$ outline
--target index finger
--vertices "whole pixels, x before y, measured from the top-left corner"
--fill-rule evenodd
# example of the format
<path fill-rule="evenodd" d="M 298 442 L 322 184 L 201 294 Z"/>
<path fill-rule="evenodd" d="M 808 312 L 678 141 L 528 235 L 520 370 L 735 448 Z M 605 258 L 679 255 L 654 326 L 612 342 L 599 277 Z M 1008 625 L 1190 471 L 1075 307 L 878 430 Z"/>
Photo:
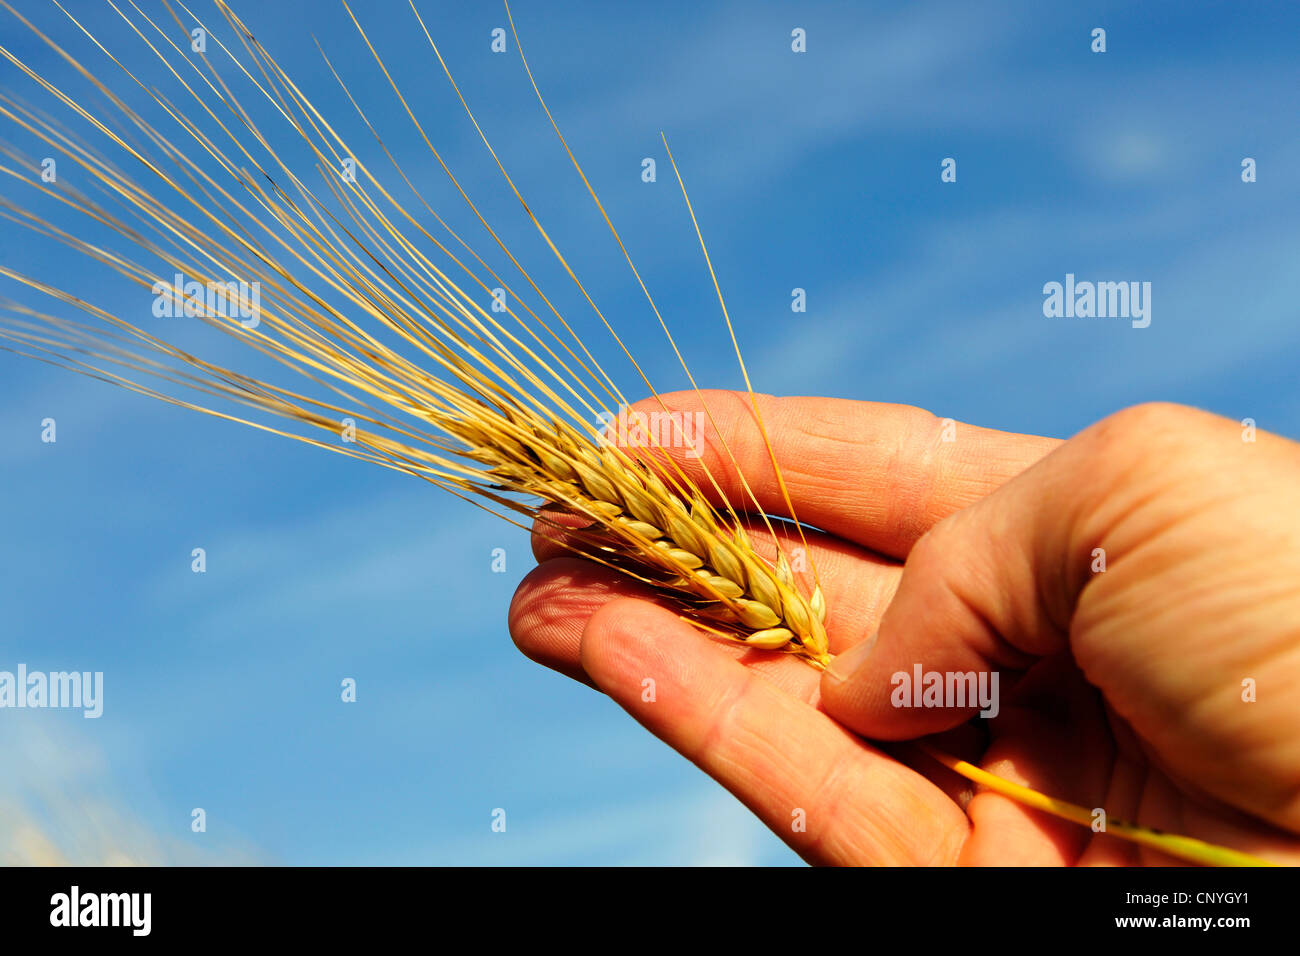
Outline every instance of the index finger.
<path fill-rule="evenodd" d="M 814 397 L 778 397 L 756 393 L 757 406 L 798 519 L 883 554 L 903 559 L 917 539 L 939 520 L 989 494 L 1060 444 L 1058 439 L 993 430 L 941 418 L 914 406 Z M 622 410 L 608 429 L 611 441 L 648 460 L 668 455 L 715 506 L 724 498 L 739 512 L 756 510 L 741 478 L 742 473 L 762 512 L 791 518 L 748 394 L 741 392 L 705 390 L 664 393 Z"/>

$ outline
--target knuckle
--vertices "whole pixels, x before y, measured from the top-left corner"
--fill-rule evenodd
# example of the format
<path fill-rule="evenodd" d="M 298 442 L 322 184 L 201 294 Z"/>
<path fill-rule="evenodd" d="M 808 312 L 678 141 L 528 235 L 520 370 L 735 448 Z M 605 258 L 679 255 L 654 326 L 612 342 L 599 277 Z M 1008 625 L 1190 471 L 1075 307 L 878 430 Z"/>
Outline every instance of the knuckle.
<path fill-rule="evenodd" d="M 914 570 L 939 567 L 954 554 L 958 547 L 958 540 L 960 536 L 960 511 L 935 523 L 918 538 L 908 554 L 906 561 L 907 567 Z"/>
<path fill-rule="evenodd" d="M 1167 402 L 1148 402 L 1125 408 L 1105 418 L 1084 432 L 1086 454 L 1092 463 L 1090 468 L 1103 483 L 1109 477 L 1120 477 L 1131 480 L 1146 474 L 1168 472 L 1171 465 L 1183 460 L 1202 443 L 1207 415 L 1189 407 Z"/>
<path fill-rule="evenodd" d="M 1195 425 L 1202 414 L 1191 408 L 1171 402 L 1154 401 L 1139 404 L 1125 408 L 1109 416 L 1099 424 L 1098 429 L 1126 439 L 1148 439 L 1155 436 L 1182 434 Z"/>

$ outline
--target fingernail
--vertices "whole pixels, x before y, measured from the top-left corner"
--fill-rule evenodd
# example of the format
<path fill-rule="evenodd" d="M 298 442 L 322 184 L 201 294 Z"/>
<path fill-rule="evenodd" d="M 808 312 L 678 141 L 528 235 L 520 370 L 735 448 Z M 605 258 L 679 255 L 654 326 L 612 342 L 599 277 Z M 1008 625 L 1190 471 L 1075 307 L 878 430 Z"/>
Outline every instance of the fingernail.
<path fill-rule="evenodd" d="M 872 633 L 869 637 L 833 658 L 826 671 L 834 683 L 842 683 L 848 680 L 865 662 L 870 655 L 876 643 L 879 631 Z"/>

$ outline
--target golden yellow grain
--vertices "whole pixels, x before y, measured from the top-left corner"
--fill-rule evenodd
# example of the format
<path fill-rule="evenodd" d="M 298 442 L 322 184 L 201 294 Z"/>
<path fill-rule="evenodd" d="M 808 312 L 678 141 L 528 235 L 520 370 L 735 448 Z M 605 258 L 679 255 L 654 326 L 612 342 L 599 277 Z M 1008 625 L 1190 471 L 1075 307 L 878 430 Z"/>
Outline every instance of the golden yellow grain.
<path fill-rule="evenodd" d="M 5 145 L 0 173 L 117 235 L 117 249 L 67 231 L 22 205 L 0 197 L 0 217 L 102 264 L 155 295 L 180 297 L 173 274 L 204 285 L 232 281 L 259 284 L 258 323 L 250 328 L 228 313 L 194 317 L 302 375 L 328 397 L 273 384 L 205 360 L 156 336 L 143 325 L 3 265 L 0 275 L 91 317 L 87 324 L 11 302 L 0 319 L 2 347 L 147 395 L 419 477 L 511 520 L 508 511 L 534 520 L 547 504 L 590 518 L 590 529 L 553 531 L 560 543 L 656 586 L 705 631 L 755 648 L 786 651 L 819 668 L 829 663 L 825 599 L 818 583 L 801 592 L 783 552 L 770 562 L 757 554 L 742 524 L 745 511 L 771 527 L 740 472 L 736 474 L 748 500 L 727 502 L 708 467 L 698 485 L 667 457 L 655 466 L 607 443 L 589 422 L 627 401 L 591 351 L 488 224 L 434 145 L 354 15 L 353 22 L 427 150 L 543 307 L 531 308 L 424 199 L 327 59 L 332 75 L 416 202 L 441 228 L 436 236 L 385 187 L 223 0 L 213 0 L 246 55 L 241 59 L 183 1 L 166 4 L 176 29 L 164 29 L 138 7 L 109 3 L 186 93 L 184 105 L 173 103 L 141 80 L 66 9 L 70 23 L 165 112 L 174 126 L 171 137 L 144 119 L 80 61 L 1 0 L 5 8 L 109 101 L 118 127 L 95 114 L 1 43 L 0 55 L 143 172 L 136 177 L 6 93 L 0 93 L 0 115 L 70 164 L 101 199 L 67 183 L 47 184 L 29 157 Z M 1084 823 L 1089 811 L 1010 783 L 969 764 L 929 751 L 948 768 L 1024 804 Z M 529 208 L 452 79 L 466 113 L 541 237 L 650 392 L 650 382 Z M 1241 864 L 1251 857 L 1126 824 L 1115 834 L 1197 862 Z M 612 222 L 550 114 L 525 59 L 529 79 L 568 156 L 617 241 L 679 361 L 681 354 Z M 314 191 L 273 146 L 286 131 L 291 141 L 310 150 L 326 193 Z M 286 127 L 277 133 L 259 127 L 230 84 L 245 83 Z M 702 236 L 701 245 L 751 398 L 753 392 Z M 510 296 L 503 321 L 477 300 L 493 292 L 489 280 Z M 215 49 L 193 55 L 186 46 L 193 23 L 205 29 Z M 207 404 L 212 399 L 279 418 L 283 427 Z M 161 155 L 148 155 L 116 130 L 134 129 Z M 789 515 L 795 513 L 769 441 L 768 454 Z M 441 67 L 452 78 L 422 19 L 414 13 Z M 669 151 L 697 236 L 700 227 Z M 752 404 L 761 435 L 768 437 L 756 403 Z M 723 466 L 736 463 L 722 442 Z"/>

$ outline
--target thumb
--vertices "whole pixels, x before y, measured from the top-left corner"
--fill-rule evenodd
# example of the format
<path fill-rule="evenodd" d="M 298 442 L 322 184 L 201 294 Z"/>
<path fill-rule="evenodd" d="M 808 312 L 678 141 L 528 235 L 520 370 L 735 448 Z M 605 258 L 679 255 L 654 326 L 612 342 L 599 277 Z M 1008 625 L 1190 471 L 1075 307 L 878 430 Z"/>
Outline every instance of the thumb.
<path fill-rule="evenodd" d="M 909 552 L 900 584 L 874 635 L 835 658 L 822 678 L 822 706 L 832 717 L 859 733 L 875 739 L 908 739 L 955 727 L 979 712 L 995 717 L 998 694 L 1038 658 L 1067 649 L 1070 622 L 1078 595 L 1091 576 L 1092 551 L 1103 535 L 1105 515 L 1120 505 L 1115 496 L 1132 496 L 1133 463 L 1150 441 L 1149 431 L 1136 444 L 1132 439 L 1144 414 L 1141 406 L 1114 415 L 1065 443 L 988 496 L 934 525 Z"/>

